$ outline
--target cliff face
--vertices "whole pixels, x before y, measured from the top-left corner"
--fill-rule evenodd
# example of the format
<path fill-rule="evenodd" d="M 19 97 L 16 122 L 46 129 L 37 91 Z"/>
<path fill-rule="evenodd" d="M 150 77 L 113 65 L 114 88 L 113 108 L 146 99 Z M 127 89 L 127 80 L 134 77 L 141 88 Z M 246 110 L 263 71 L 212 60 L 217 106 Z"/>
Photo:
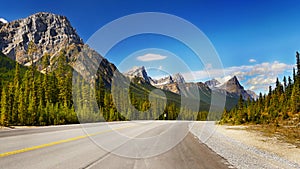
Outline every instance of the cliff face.
<path fill-rule="evenodd" d="M 6 23 L 0 23 L 0 50 L 12 59 L 24 65 L 30 66 L 32 59 L 39 71 L 43 72 L 41 64 L 42 57 L 46 54 L 50 54 L 50 65 L 48 68 L 51 70 L 55 70 L 57 58 L 62 51 L 67 55 L 67 60 L 70 66 L 71 66 L 84 77 L 88 80 L 95 79 L 94 73 L 98 71 L 97 76 L 101 76 L 108 87 L 111 83 L 114 72 L 118 71 L 116 67 L 87 45 L 85 45 L 70 23 L 68 19 L 64 16 L 57 15 L 50 13 L 41 12 L 30 16 L 26 18 Z M 33 42 L 36 49 L 34 53 L 29 58 L 28 53 L 28 47 L 30 42 Z"/>
<path fill-rule="evenodd" d="M 46 53 L 53 55 L 55 54 L 63 48 L 71 44 L 83 44 L 82 40 L 77 34 L 75 30 L 70 23 L 66 17 L 53 14 L 49 13 L 38 13 L 25 18 L 14 21 L 7 23 L 1 25 L 0 32 L 0 49 L 4 54 L 24 65 L 30 63 L 26 54 L 27 53 L 28 45 L 30 41 L 34 42 L 36 44 L 37 50 L 33 55 L 35 63 L 37 61 Z"/>

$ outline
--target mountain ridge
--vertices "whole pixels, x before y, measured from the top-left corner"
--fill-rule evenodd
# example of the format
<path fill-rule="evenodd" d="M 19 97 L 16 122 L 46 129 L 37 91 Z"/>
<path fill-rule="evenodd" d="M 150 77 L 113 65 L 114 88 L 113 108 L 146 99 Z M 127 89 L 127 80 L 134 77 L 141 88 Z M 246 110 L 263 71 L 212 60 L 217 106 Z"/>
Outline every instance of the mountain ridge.
<path fill-rule="evenodd" d="M 39 71 L 43 72 L 42 59 L 46 54 L 50 56 L 49 65 L 49 70 L 52 71 L 56 69 L 57 61 L 61 54 L 63 53 L 66 57 L 68 64 L 86 79 L 87 81 L 92 82 L 96 79 L 101 76 L 107 87 L 110 87 L 114 73 L 120 74 L 116 66 L 103 57 L 99 53 L 92 49 L 87 45 L 83 43 L 83 41 L 72 26 L 69 20 L 64 16 L 46 12 L 39 12 L 24 18 L 1 24 L 0 29 L 0 50 L 6 55 L 12 59 L 23 65 L 28 66 L 32 63 L 37 67 Z M 28 55 L 28 48 L 33 41 L 34 52 L 31 53 L 32 57 Z"/>
<path fill-rule="evenodd" d="M 61 49 L 69 44 L 79 44 L 83 45 L 83 41 L 79 36 L 76 31 L 72 26 L 69 20 L 64 16 L 43 12 L 39 12 L 22 19 L 15 20 L 7 23 L 3 24 L 0 29 L 0 48 L 3 53 L 22 64 L 25 65 L 29 62 L 26 57 L 29 43 L 31 40 L 36 46 L 37 50 L 33 55 L 33 59 L 36 61 L 40 59 L 43 54 L 47 53 L 51 55 L 61 50 Z"/>
<path fill-rule="evenodd" d="M 247 92 L 244 88 L 240 83 L 237 77 L 235 76 L 233 76 L 233 77 L 224 83 L 219 86 L 219 87 L 217 88 L 222 89 L 230 93 L 236 94 L 238 96 L 242 95 L 242 98 L 245 100 L 249 99 L 253 99 L 251 95 L 247 93 Z"/>
<path fill-rule="evenodd" d="M 183 76 L 179 73 L 177 73 L 173 75 L 169 75 L 158 79 L 154 79 L 148 75 L 144 66 L 141 67 L 135 66 L 128 71 L 124 73 L 125 76 L 130 77 L 130 79 L 137 77 L 142 78 L 139 80 L 141 80 L 156 87 L 161 89 L 170 91 L 177 94 L 182 94 L 187 95 L 188 86 L 192 85 L 191 84 L 191 83 L 186 82 Z M 252 91 L 248 90 L 248 93 L 241 84 L 236 76 L 234 76 L 222 84 L 217 80 L 216 79 L 212 79 L 205 82 L 204 83 L 200 82 L 196 83 L 198 85 L 199 89 L 208 90 L 208 89 L 217 91 L 231 96 L 232 97 L 236 97 L 238 98 L 241 94 L 244 100 L 248 99 L 255 100 L 257 95 Z M 190 84 L 186 86 L 182 84 Z"/>

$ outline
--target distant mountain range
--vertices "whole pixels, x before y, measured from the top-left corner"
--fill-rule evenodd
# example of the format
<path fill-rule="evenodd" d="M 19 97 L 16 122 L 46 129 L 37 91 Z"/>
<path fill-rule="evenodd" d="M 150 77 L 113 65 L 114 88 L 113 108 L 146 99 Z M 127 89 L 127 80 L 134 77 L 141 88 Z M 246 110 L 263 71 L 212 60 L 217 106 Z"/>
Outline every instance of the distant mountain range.
<path fill-rule="evenodd" d="M 189 87 L 193 84 L 197 86 L 200 90 L 204 91 L 211 90 L 217 91 L 221 93 L 225 93 L 233 97 L 239 97 L 241 94 L 244 100 L 250 99 L 253 100 L 253 99 L 257 99 L 257 95 L 252 91 L 248 90 L 246 91 L 242 85 L 241 85 L 236 76 L 234 76 L 223 84 L 221 84 L 218 80 L 214 79 L 207 81 L 204 83 L 200 82 L 196 83 L 187 83 L 182 75 L 179 73 L 172 75 L 167 76 L 159 79 L 154 79 L 149 76 L 148 75 L 144 66 L 140 67 L 134 67 L 128 71 L 123 74 L 131 79 L 135 78 L 139 78 L 139 82 L 142 83 L 147 83 L 152 85 L 158 88 L 170 91 L 177 94 L 182 94 L 187 95 Z"/>
<path fill-rule="evenodd" d="M 128 71 L 123 74 L 131 79 L 135 78 L 139 79 L 139 83 L 146 83 L 156 87 L 159 88 L 167 90 L 177 94 L 179 94 L 181 93 L 179 87 L 180 84 L 184 84 L 185 82 L 185 81 L 182 75 L 180 74 L 179 73 L 171 76 L 167 76 L 163 78 L 159 79 L 154 79 L 150 77 L 146 71 L 144 66 L 138 67 L 134 67 Z"/>
<path fill-rule="evenodd" d="M 96 79 L 102 78 L 106 88 L 110 88 L 112 84 L 112 77 L 117 74 L 123 78 L 133 79 L 139 84 L 141 84 L 140 90 L 151 90 L 157 88 L 165 90 L 168 96 L 180 102 L 181 95 L 187 98 L 193 98 L 200 97 L 202 110 L 208 110 L 211 100 L 211 96 L 214 92 L 220 95 L 226 94 L 226 107 L 229 109 L 236 105 L 239 96 L 241 93 L 244 99 L 250 98 L 254 98 L 254 93 L 247 91 L 242 87 L 235 76 L 225 84 L 221 84 L 216 80 L 207 81 L 206 83 L 200 82 L 194 83 L 186 82 L 183 76 L 179 73 L 158 79 L 154 79 L 147 75 L 145 67 L 135 67 L 122 75 L 115 65 L 103 57 L 98 53 L 83 42 L 76 32 L 67 18 L 63 16 L 57 15 L 51 13 L 41 12 L 28 17 L 7 23 L 0 23 L 0 50 L 5 55 L 24 66 L 28 66 L 33 63 L 40 72 L 44 73 L 46 70 L 51 71 L 55 71 L 57 67 L 57 62 L 62 52 L 67 56 L 67 61 L 70 66 L 90 82 Z M 32 57 L 27 57 L 28 47 L 30 42 L 34 42 L 36 50 L 32 53 Z M 50 56 L 50 66 L 43 68 L 42 63 L 42 59 L 46 54 Z M 1 65 L 5 67 L 13 65 L 13 63 L 9 65 Z M 97 71 L 96 75 L 92 74 Z"/>

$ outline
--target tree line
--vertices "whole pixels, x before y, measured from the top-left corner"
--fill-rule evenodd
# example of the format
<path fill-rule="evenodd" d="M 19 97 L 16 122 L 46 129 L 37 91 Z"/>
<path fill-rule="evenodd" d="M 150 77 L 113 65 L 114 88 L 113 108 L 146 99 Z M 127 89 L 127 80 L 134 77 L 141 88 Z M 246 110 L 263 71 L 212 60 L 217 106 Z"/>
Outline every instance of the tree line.
<path fill-rule="evenodd" d="M 68 63 L 68 59 L 63 49 L 56 58 L 55 66 L 55 70 L 51 70 L 50 63 L 50 55 L 46 54 L 41 59 L 41 67 L 43 74 L 38 71 L 32 57 L 28 57 L 32 64 L 24 71 L 20 71 L 20 65 L 16 62 L 15 69 L 10 71 L 14 73 L 12 79 L 5 79 L 5 83 L 2 82 L 0 88 L 1 95 L 0 100 L 0 126 L 25 125 L 47 125 L 72 124 L 82 122 L 112 121 L 127 120 L 145 120 L 149 119 L 172 120 L 178 119 L 185 120 L 206 120 L 208 115 L 207 111 L 195 111 L 186 106 L 180 104 L 180 96 L 176 96 L 168 92 L 167 102 L 163 107 L 161 98 L 157 95 L 150 103 L 149 94 L 153 87 L 135 83 L 130 84 L 130 91 L 118 88 L 113 89 L 117 95 L 113 95 L 110 89 L 104 86 L 103 78 L 99 75 L 94 84 L 87 83 L 80 75 L 73 79 L 73 69 Z M 36 49 L 34 44 L 30 43 L 28 49 L 28 55 L 32 56 Z M 122 100 L 124 94 L 129 93 L 128 99 Z M 72 80 L 77 82 L 72 86 Z"/>
<path fill-rule="evenodd" d="M 235 108 L 234 108 L 229 111 L 224 110 L 220 123 L 242 124 L 246 123 L 259 124 L 270 124 L 268 123 L 278 124 L 283 121 L 291 120 L 295 119 L 299 121 L 300 103 L 300 57 L 298 52 L 296 52 L 296 68 L 297 69 L 293 68 L 293 75 L 286 77 L 285 75 L 281 83 L 278 78 L 277 78 L 274 90 L 271 85 L 267 94 L 260 93 L 258 99 L 254 101 L 249 100 L 245 101 L 240 97 L 239 101 Z"/>

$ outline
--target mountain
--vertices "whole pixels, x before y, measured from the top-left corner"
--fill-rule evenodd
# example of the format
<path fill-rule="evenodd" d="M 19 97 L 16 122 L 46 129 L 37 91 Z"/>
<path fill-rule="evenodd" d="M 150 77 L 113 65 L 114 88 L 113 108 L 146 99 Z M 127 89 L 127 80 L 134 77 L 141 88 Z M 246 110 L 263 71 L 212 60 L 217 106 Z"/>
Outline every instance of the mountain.
<path fill-rule="evenodd" d="M 253 100 L 257 100 L 259 97 L 255 92 L 250 90 L 246 90 L 246 92 L 250 95 Z"/>
<path fill-rule="evenodd" d="M 246 92 L 248 91 L 244 90 L 244 88 L 239 82 L 236 76 L 233 77 L 223 84 L 218 87 L 220 89 L 222 89 L 232 94 L 236 94 L 238 96 L 242 95 L 243 99 L 246 100 L 249 98 L 252 99 L 251 95 Z"/>
<path fill-rule="evenodd" d="M 39 60 L 43 56 L 44 52 L 52 55 L 59 51 L 67 45 L 74 44 L 79 44 L 83 45 L 83 41 L 77 34 L 75 30 L 70 23 L 66 17 L 53 14 L 49 13 L 42 12 L 30 16 L 26 18 L 14 21 L 1 25 L 0 32 L 0 48 L 3 53 L 22 64 L 29 64 L 29 61 L 27 57 L 27 51 L 29 42 L 31 41 L 35 43 L 37 48 L 37 52 L 35 52 L 33 57 L 35 62 Z"/>
<path fill-rule="evenodd" d="M 174 83 L 178 83 L 181 84 L 186 83 L 184 77 L 179 73 L 177 73 L 173 75 L 172 78 Z"/>
<path fill-rule="evenodd" d="M 209 80 L 204 83 L 210 88 L 213 88 L 220 84 L 221 84 L 218 80 L 214 79 L 210 80 Z"/>
<path fill-rule="evenodd" d="M 131 78 L 129 79 L 138 78 L 139 82 L 142 82 L 153 85 L 154 86 L 165 86 L 163 85 L 170 86 L 174 86 L 171 84 L 177 83 L 177 84 L 181 83 L 185 83 L 184 77 L 179 73 L 175 74 L 171 76 L 171 75 L 158 79 L 154 79 L 149 76 L 148 75 L 144 66 L 134 66 L 134 67 L 127 71 L 128 72 L 123 73 L 125 76 Z M 174 87 L 169 87 L 172 88 Z"/>
<path fill-rule="evenodd" d="M 153 79 L 152 84 L 152 85 L 157 86 L 166 85 L 174 83 L 173 79 L 174 78 L 170 75 L 167 76 L 162 78 L 155 80 L 157 79 Z"/>
<path fill-rule="evenodd" d="M 152 85 L 154 85 L 156 87 L 161 89 L 170 91 L 177 94 L 184 94 L 186 96 L 187 93 L 185 92 L 183 92 L 184 84 L 185 84 L 185 80 L 183 76 L 179 73 L 177 73 L 171 76 L 171 75 L 157 80 L 153 80 Z"/>
<path fill-rule="evenodd" d="M 249 98 L 252 100 L 257 98 L 255 92 L 248 90 L 247 92 L 238 80 L 236 76 L 233 77 L 224 83 L 222 85 L 218 80 L 214 79 L 204 82 L 206 83 L 198 82 L 196 83 L 186 82 L 183 76 L 179 73 L 172 75 L 167 76 L 159 79 L 154 79 L 149 76 L 148 75 L 144 67 L 132 67 L 134 68 L 123 74 L 133 80 L 134 77 L 139 79 L 139 81 L 163 90 L 167 91 L 187 97 L 195 98 L 200 96 L 202 101 L 205 100 L 206 104 L 210 102 L 211 96 L 212 94 L 217 95 L 221 97 L 226 95 L 226 104 L 228 108 L 235 106 L 240 95 L 242 95 L 242 97 L 245 101 Z"/>
<path fill-rule="evenodd" d="M 131 80 L 135 78 L 137 79 L 139 83 L 145 83 L 149 84 L 152 83 L 153 80 L 149 77 L 146 71 L 144 66 L 139 67 L 137 66 L 134 67 L 128 71 L 123 74 L 128 77 L 129 77 L 130 81 Z"/>
<path fill-rule="evenodd" d="M 152 85 L 157 86 L 172 84 L 174 83 L 181 84 L 185 83 L 185 79 L 184 78 L 180 73 L 175 73 L 177 74 L 167 76 L 156 80 L 154 79 L 152 79 Z"/>
<path fill-rule="evenodd" d="M 176 83 L 163 83 L 165 84 L 153 85 L 157 88 L 158 88 L 172 92 L 177 94 L 181 94 L 181 91 L 179 85 Z"/>
<path fill-rule="evenodd" d="M 136 66 L 123 74 L 133 80 L 140 82 L 138 83 L 143 83 L 163 90 L 169 92 L 179 95 L 179 96 L 196 100 L 200 98 L 200 102 L 204 103 L 204 105 L 208 105 L 212 104 L 211 99 L 212 95 L 223 99 L 226 94 L 226 108 L 229 109 L 236 105 L 239 95 L 230 93 L 223 89 L 213 90 L 205 83 L 199 82 L 196 83 L 192 82 L 186 82 L 183 76 L 179 72 L 173 75 L 169 75 L 165 77 L 158 79 L 154 79 L 149 76 L 146 71 L 145 67 L 136 67 Z M 215 85 L 220 83 L 217 80 L 211 80 Z"/>
<path fill-rule="evenodd" d="M 179 84 L 184 84 L 185 82 L 184 77 L 179 73 L 175 74 L 171 76 L 171 75 L 158 79 L 154 79 L 149 76 L 148 75 L 146 71 L 144 66 L 138 67 L 139 66 L 135 66 L 128 71 L 124 73 L 123 74 L 127 77 L 132 80 L 133 79 L 139 83 L 145 83 L 156 87 L 164 90 L 170 91 L 174 93 L 178 94 L 182 93 L 180 91 Z"/>
<path fill-rule="evenodd" d="M 90 81 L 98 77 L 93 76 L 97 71 L 99 76 L 101 76 L 105 82 L 106 86 L 110 86 L 114 72 L 118 72 L 117 68 L 98 53 L 85 44 L 83 42 L 72 26 L 69 20 L 64 16 L 44 12 L 40 12 L 23 19 L 16 20 L 8 23 L 0 23 L 0 50 L 7 56 L 23 65 L 30 66 L 32 62 L 35 64 L 39 71 L 43 72 L 42 61 L 43 56 L 47 54 L 50 55 L 50 66 L 46 69 L 55 70 L 56 68 L 58 58 L 63 53 L 67 58 L 68 63 L 71 66 L 85 78 Z M 35 49 L 30 56 L 27 55 L 30 42 L 34 42 L 33 48 Z M 99 65 L 99 69 L 97 69 Z"/>

